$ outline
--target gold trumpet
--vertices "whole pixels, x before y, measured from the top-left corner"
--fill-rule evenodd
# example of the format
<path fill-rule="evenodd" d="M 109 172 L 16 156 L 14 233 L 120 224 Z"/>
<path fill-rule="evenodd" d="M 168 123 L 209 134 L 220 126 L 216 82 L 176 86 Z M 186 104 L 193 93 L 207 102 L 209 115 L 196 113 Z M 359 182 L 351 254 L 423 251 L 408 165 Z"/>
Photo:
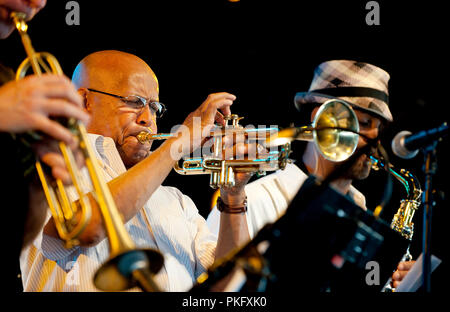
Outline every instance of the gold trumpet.
<path fill-rule="evenodd" d="M 212 154 L 182 160 L 182 165 L 178 162 L 174 165 L 174 169 L 178 174 L 185 175 L 189 175 L 210 174 L 210 186 L 214 189 L 224 186 L 230 187 L 235 185 L 235 172 L 255 172 L 263 176 L 267 171 L 271 171 L 279 169 L 284 169 L 289 160 L 288 157 L 291 151 L 289 143 L 281 145 L 277 151 L 270 151 L 261 157 L 257 154 L 255 159 L 223 159 L 222 155 L 224 142 L 223 139 L 224 135 L 244 136 L 247 141 L 266 141 L 269 136 L 279 131 L 278 127 L 260 128 L 245 128 L 238 122 L 243 118 L 235 114 L 228 116 L 224 116 L 225 122 L 225 126 L 217 126 L 209 135 L 212 139 Z M 141 144 L 153 140 L 162 140 L 170 138 L 175 134 L 167 133 L 153 134 L 143 131 L 136 136 L 138 140 Z"/>
<path fill-rule="evenodd" d="M 81 191 L 81 177 L 72 152 L 64 142 L 59 142 L 59 147 L 64 158 L 68 170 L 71 176 L 73 184 L 79 195 L 79 199 L 76 205 L 71 205 L 61 180 L 57 179 L 54 182 L 55 187 L 49 185 L 48 179 L 40 162 L 36 161 L 36 168 L 43 187 L 44 192 L 54 219 L 56 228 L 60 237 L 65 243 L 65 248 L 70 248 L 79 243 L 78 238 L 90 220 L 91 216 L 91 208 L 89 200 Z M 31 66 L 34 75 L 42 75 L 42 70 L 62 76 L 63 72 L 56 58 L 51 54 L 46 52 L 36 53 L 27 34 L 28 26 L 25 21 L 26 16 L 24 13 L 12 12 L 11 16 L 21 36 L 22 42 L 28 57 L 20 64 L 16 73 L 16 81 L 25 77 Z M 86 133 L 82 124 L 77 124 L 76 120 L 71 119 L 66 121 L 66 125 L 72 132 L 77 133 L 79 137 Z M 75 221 L 75 216 L 81 207 L 81 217 L 79 221 Z M 30 135 L 35 139 L 42 139 L 39 134 L 32 132 Z"/>
<path fill-rule="evenodd" d="M 63 123 L 78 138 L 80 151 L 82 151 L 94 190 L 92 194 L 98 205 L 109 241 L 110 253 L 110 259 L 95 273 L 94 284 L 101 290 L 111 291 L 124 290 L 139 285 L 144 291 L 152 291 L 159 290 L 152 277 L 162 266 L 163 258 L 160 253 L 152 249 L 138 250 L 127 232 L 109 189 L 104 180 L 93 150 L 88 140 L 85 126 L 80 122 L 72 118 Z M 58 143 L 63 156 L 74 186 L 79 196 L 78 202 L 70 204 L 69 198 L 61 180 L 50 180 L 40 162 L 36 162 L 37 171 L 59 235 L 67 248 L 79 244 L 79 237 L 90 220 L 92 209 L 88 197 L 81 189 L 82 176 L 78 168 L 72 151 L 62 142 Z M 27 32 L 28 27 L 25 21 L 26 17 L 24 13 L 15 12 L 10 14 L 21 37 L 27 56 L 18 69 L 16 76 L 17 80 L 24 78 L 31 65 L 34 75 L 41 75 L 42 71 L 59 75 L 64 73 L 55 57 L 46 52 L 36 53 L 33 48 Z M 35 140 L 42 137 L 37 133 L 30 133 Z M 76 221 L 79 212 L 81 217 Z M 81 212 L 77 211 L 80 206 Z"/>

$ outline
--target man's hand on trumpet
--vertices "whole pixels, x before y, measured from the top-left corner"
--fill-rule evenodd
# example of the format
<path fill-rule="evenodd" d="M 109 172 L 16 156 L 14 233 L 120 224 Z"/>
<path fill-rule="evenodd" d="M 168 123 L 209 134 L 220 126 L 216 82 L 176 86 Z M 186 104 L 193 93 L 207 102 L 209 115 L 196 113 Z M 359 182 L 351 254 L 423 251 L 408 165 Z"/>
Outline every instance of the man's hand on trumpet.
<path fill-rule="evenodd" d="M 55 117 L 75 118 L 85 123 L 89 122 L 89 115 L 82 109 L 82 101 L 68 77 L 46 74 L 41 76 L 30 76 L 18 81 L 12 81 L 0 87 L 0 132 L 21 133 L 29 131 L 39 131 L 44 134 L 43 139 L 32 145 L 32 149 L 41 161 L 50 167 L 53 177 L 57 179 L 61 179 L 64 184 L 70 184 L 71 180 L 58 146 L 59 141 L 66 143 L 73 151 L 78 164 L 81 166 L 82 161 L 81 152 L 78 148 L 77 138 L 67 129 L 56 121 L 50 118 Z M 23 246 L 28 245 L 41 229 L 46 217 L 47 205 L 41 185 L 37 177 L 28 185 L 29 207 L 24 229 Z"/>
<path fill-rule="evenodd" d="M 221 247 L 216 250 L 216 259 L 223 257 L 227 254 L 229 250 L 235 248 L 250 238 L 247 226 L 247 218 L 245 212 L 231 213 L 225 211 L 221 213 L 220 222 L 221 231 L 219 232 L 218 243 Z M 223 145 L 222 153 L 223 159 L 254 159 L 265 154 L 265 150 L 261 145 L 256 142 L 249 143 L 245 136 L 242 132 L 241 134 L 228 134 L 223 137 L 222 141 Z M 232 209 L 241 208 L 246 209 L 246 199 L 245 186 L 255 172 L 241 172 L 233 169 L 235 185 L 231 187 L 224 186 L 220 188 L 220 199 L 224 205 Z M 223 291 L 234 274 L 232 272 L 213 287 L 213 291 Z"/>
<path fill-rule="evenodd" d="M 219 93 L 209 94 L 206 100 L 194 111 L 190 113 L 183 123 L 184 129 L 182 136 L 183 156 L 192 152 L 198 148 L 200 148 L 208 138 L 211 131 L 215 126 L 215 122 L 225 125 L 224 115 L 231 115 L 230 107 L 236 98 L 234 95 L 226 92 L 221 92 Z"/>
<path fill-rule="evenodd" d="M 256 159 L 257 157 L 266 156 L 267 151 L 262 146 L 256 142 L 248 142 L 247 137 L 243 134 L 228 134 L 223 137 L 223 147 L 222 154 L 225 159 Z M 235 184 L 233 187 L 222 187 L 220 191 L 221 193 L 221 197 L 224 203 L 233 206 L 238 205 L 243 203 L 245 199 L 245 193 L 244 189 L 249 180 L 253 176 L 254 172 L 241 172 L 234 170 Z"/>
<path fill-rule="evenodd" d="M 42 132 L 57 140 L 62 141 L 70 145 L 76 140 L 70 131 L 49 117 L 58 117 L 75 118 L 87 123 L 89 120 L 89 115 L 83 110 L 82 99 L 68 78 L 63 76 L 46 74 L 41 76 L 29 76 L 19 81 L 11 81 L 0 88 L 0 131 L 17 133 L 21 133 L 32 130 Z"/>
<path fill-rule="evenodd" d="M 71 178 L 69 172 L 59 148 L 59 143 L 53 139 L 47 138 L 43 140 L 32 145 L 35 153 L 42 162 L 50 168 L 53 178 L 59 179 L 66 185 L 72 184 Z M 77 165 L 80 170 L 84 165 L 84 158 L 82 152 L 78 146 L 78 140 L 76 139 L 68 146 L 72 151 Z"/>
<path fill-rule="evenodd" d="M 0 131 L 16 133 L 22 133 L 28 131 L 40 131 L 47 137 L 34 145 L 33 149 L 42 161 L 51 167 L 54 177 L 59 178 L 66 184 L 71 183 L 64 162 L 56 141 L 61 141 L 67 144 L 73 151 L 77 150 L 78 139 L 66 128 L 50 117 L 75 118 L 85 123 L 89 123 L 89 114 L 83 110 L 82 99 L 68 78 L 63 76 L 47 74 L 40 76 L 29 76 L 19 81 L 11 81 L 0 88 Z M 82 153 L 76 152 L 78 163 L 81 163 L 80 157 Z"/>
<path fill-rule="evenodd" d="M 10 35 L 14 29 L 14 24 L 10 16 L 11 12 L 22 12 L 26 14 L 27 20 L 31 20 L 46 4 L 46 0 L 0 0 L 0 39 L 4 39 Z"/>

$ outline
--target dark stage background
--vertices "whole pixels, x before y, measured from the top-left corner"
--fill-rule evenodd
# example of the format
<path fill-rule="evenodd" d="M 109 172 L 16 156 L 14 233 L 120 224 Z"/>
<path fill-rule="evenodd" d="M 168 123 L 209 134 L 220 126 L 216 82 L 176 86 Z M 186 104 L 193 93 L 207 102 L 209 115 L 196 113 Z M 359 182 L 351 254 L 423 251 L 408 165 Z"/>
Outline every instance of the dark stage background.
<path fill-rule="evenodd" d="M 390 143 L 395 134 L 401 130 L 417 131 L 438 126 L 448 119 L 447 75 L 448 71 L 448 48 L 443 46 L 448 39 L 444 19 L 446 10 L 441 5 L 419 2 L 380 1 L 380 26 L 368 26 L 365 21 L 367 1 L 252 1 L 230 2 L 223 0 L 195 1 L 128 1 L 124 2 L 79 0 L 81 16 L 80 26 L 68 26 L 65 22 L 67 1 L 49 0 L 47 6 L 30 23 L 29 32 L 36 51 L 49 51 L 58 58 L 66 74 L 70 77 L 77 63 L 89 53 L 100 50 L 115 49 L 133 53 L 144 59 L 152 68 L 160 81 L 160 100 L 168 106 L 168 112 L 159 125 L 160 132 L 168 132 L 173 125 L 182 123 L 187 114 L 199 106 L 209 93 L 225 91 L 235 94 L 237 99 L 232 107 L 233 112 L 245 116 L 242 124 L 288 126 L 293 122 L 298 124 L 301 114 L 295 110 L 293 100 L 295 93 L 309 88 L 314 68 L 321 62 L 332 59 L 353 59 L 372 63 L 390 72 L 390 106 L 396 122 L 386 131 L 383 142 L 396 168 L 407 168 L 416 175 L 423 185 L 422 154 L 411 160 L 403 160 L 392 155 Z M 179 176 L 173 171 L 163 184 L 175 186 L 193 198 L 203 216 L 207 216 L 213 191 L 208 186 L 209 176 Z M 449 199 L 437 200 L 433 216 L 432 251 L 445 261 L 446 233 Z M 0 41 L 0 62 L 16 69 L 25 55 L 18 34 L 14 33 L 9 39 Z M 385 182 L 385 175 L 376 171 L 367 180 L 354 183 L 367 197 L 368 208 L 372 209 L 378 204 Z M 439 168 L 434 181 L 437 189 L 449 195 L 448 173 L 449 167 L 447 159 L 449 142 L 447 138 L 438 147 Z M 394 181 L 394 194 L 382 217 L 389 222 L 406 193 L 400 184 Z M 420 255 L 422 226 L 422 208 L 414 217 L 416 226 L 412 251 L 414 256 Z M 294 145 L 293 158 L 299 157 L 303 142 Z"/>

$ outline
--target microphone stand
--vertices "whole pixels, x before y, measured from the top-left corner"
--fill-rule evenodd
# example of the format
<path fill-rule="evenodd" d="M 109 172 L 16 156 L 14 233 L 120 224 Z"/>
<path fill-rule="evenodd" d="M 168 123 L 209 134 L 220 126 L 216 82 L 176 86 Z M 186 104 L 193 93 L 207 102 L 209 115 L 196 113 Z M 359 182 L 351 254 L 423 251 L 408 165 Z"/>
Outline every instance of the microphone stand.
<path fill-rule="evenodd" d="M 436 173 L 437 167 L 436 148 L 437 140 L 423 150 L 424 156 L 424 164 L 423 169 L 425 176 L 425 189 L 422 196 L 423 208 L 423 233 L 422 242 L 423 264 L 422 270 L 423 274 L 423 279 L 424 291 L 428 293 L 431 292 L 431 231 L 432 213 L 432 209 L 435 204 L 433 197 L 432 182 L 433 175 Z"/>

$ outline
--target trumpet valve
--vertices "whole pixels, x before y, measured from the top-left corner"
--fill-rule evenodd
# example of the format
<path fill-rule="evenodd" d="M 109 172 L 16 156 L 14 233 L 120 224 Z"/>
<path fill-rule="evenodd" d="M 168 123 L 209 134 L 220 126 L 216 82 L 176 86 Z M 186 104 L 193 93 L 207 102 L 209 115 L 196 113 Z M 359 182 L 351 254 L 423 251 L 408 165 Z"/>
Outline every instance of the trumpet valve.
<path fill-rule="evenodd" d="M 28 26 L 25 21 L 26 17 L 26 14 L 22 12 L 13 12 L 11 13 L 11 17 L 13 20 L 16 28 L 19 32 L 23 33 L 27 32 Z"/>
<path fill-rule="evenodd" d="M 219 181 L 219 177 L 220 179 L 218 172 L 211 172 L 210 177 L 210 187 L 214 189 L 217 189 L 218 187 Z"/>
<path fill-rule="evenodd" d="M 228 125 L 228 121 L 232 120 L 231 121 L 232 123 L 231 126 L 234 127 L 240 127 L 239 122 L 240 120 L 244 118 L 245 117 L 240 117 L 236 114 L 230 114 L 232 115 L 224 116 L 224 119 L 226 123 L 226 127 L 231 125 Z"/>
<path fill-rule="evenodd" d="M 233 187 L 235 184 L 235 179 L 234 172 L 232 167 L 228 167 L 227 169 L 225 185 L 227 187 Z"/>

